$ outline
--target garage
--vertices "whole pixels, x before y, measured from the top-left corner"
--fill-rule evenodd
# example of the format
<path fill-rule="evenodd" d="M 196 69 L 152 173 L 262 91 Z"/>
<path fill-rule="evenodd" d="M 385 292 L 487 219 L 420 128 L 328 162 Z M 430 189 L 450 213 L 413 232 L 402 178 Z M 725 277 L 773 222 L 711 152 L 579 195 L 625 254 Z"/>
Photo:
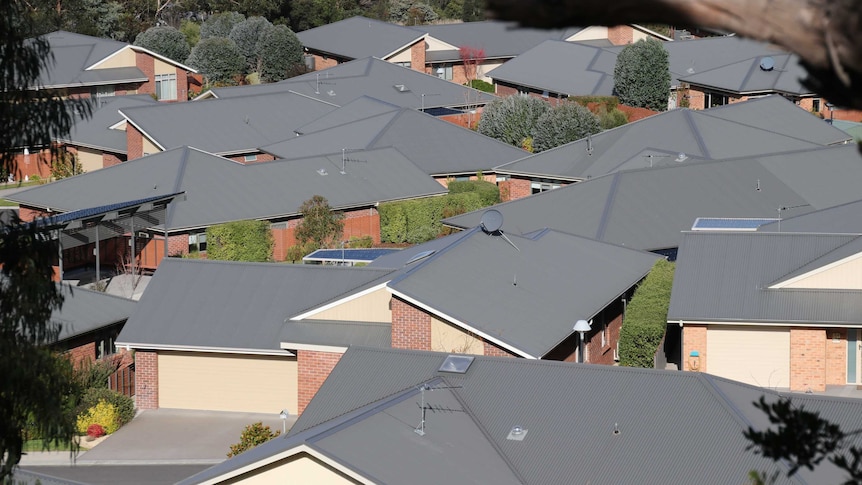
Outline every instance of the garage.
<path fill-rule="evenodd" d="M 707 328 L 707 356 L 706 369 L 708 373 L 754 385 L 771 388 L 790 388 L 790 332 L 788 328 L 775 328 L 732 326 L 713 326 Z"/>
<path fill-rule="evenodd" d="M 168 408 L 261 413 L 277 413 L 284 409 L 295 413 L 297 408 L 297 364 L 295 356 L 284 356 L 225 354 L 190 352 L 158 352 L 159 407 Z"/>

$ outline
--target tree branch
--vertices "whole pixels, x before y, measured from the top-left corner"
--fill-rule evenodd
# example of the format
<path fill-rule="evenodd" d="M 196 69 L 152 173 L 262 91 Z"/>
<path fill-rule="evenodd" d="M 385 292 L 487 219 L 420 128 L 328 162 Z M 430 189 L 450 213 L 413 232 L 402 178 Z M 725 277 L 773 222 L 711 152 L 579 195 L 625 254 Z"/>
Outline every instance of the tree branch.
<path fill-rule="evenodd" d="M 526 26 L 550 28 L 577 25 L 615 25 L 631 23 L 664 23 L 674 25 L 692 26 L 729 31 L 757 40 L 769 42 L 797 54 L 811 75 L 806 83 L 813 90 L 836 104 L 862 110 L 862 45 L 855 41 L 862 24 L 862 8 L 855 0 L 619 0 L 612 2 L 597 0 L 487 0 L 491 15 L 500 19 L 517 21 Z"/>

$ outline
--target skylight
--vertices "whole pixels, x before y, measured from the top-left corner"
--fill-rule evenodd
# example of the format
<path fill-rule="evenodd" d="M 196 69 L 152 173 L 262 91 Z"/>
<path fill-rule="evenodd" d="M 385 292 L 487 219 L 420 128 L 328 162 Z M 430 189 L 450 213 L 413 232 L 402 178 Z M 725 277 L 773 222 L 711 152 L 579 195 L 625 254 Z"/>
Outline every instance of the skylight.
<path fill-rule="evenodd" d="M 444 361 L 438 370 L 438 371 L 443 372 L 463 374 L 467 372 L 474 359 L 472 356 L 460 355 L 449 355 Z"/>

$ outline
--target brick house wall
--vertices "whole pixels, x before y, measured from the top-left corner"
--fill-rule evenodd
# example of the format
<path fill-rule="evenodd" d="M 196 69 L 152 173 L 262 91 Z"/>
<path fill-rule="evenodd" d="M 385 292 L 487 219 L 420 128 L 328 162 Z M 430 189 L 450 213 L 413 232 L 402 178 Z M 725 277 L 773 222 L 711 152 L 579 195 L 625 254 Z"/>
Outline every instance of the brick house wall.
<path fill-rule="evenodd" d="M 632 44 L 634 37 L 634 32 L 632 27 L 628 25 L 617 25 L 619 26 L 608 27 L 608 40 L 614 45 L 621 45 Z"/>
<path fill-rule="evenodd" d="M 499 183 L 501 197 L 501 201 L 505 202 L 522 198 L 532 195 L 532 187 L 530 179 L 513 177 L 508 180 Z"/>
<path fill-rule="evenodd" d="M 344 211 L 344 222 L 342 238 L 346 241 L 353 237 L 371 236 L 373 244 L 380 244 L 380 222 L 379 213 L 376 207 L 368 207 Z M 274 241 L 273 256 L 274 261 L 285 261 L 288 249 L 297 244 L 295 236 L 296 229 L 302 218 L 296 218 L 286 221 L 286 228 L 271 229 Z"/>
<path fill-rule="evenodd" d="M 135 382 L 136 408 L 140 410 L 151 409 L 158 409 L 159 405 L 158 382 L 158 355 L 156 351 L 137 350 L 135 353 Z"/>
<path fill-rule="evenodd" d="M 151 55 L 141 52 L 135 51 L 135 61 L 136 65 L 145 75 L 149 80 L 138 87 L 138 94 L 155 94 L 155 59 Z M 187 84 L 180 84 L 179 75 L 178 77 L 177 83 L 178 89 Z"/>
<path fill-rule="evenodd" d="M 329 375 L 334 367 L 339 361 L 342 355 L 341 353 L 303 350 L 297 350 L 297 357 L 298 387 L 298 405 L 297 414 L 301 414 L 319 389 L 322 384 Z"/>
<path fill-rule="evenodd" d="M 790 390 L 795 391 L 804 391 L 811 390 L 817 392 L 825 391 L 826 379 L 826 329 L 790 328 Z"/>
<path fill-rule="evenodd" d="M 143 135 L 136 127 L 129 123 L 126 124 L 127 146 L 127 159 L 131 160 L 143 157 Z"/>
<path fill-rule="evenodd" d="M 314 70 L 318 71 L 330 68 L 335 66 L 339 64 L 339 60 L 335 58 L 318 54 L 312 54 L 314 61 Z"/>
<path fill-rule="evenodd" d="M 125 156 L 123 156 L 111 153 L 106 152 L 102 154 L 103 164 L 103 168 L 106 168 L 112 166 L 118 165 L 124 161 Z"/>
<path fill-rule="evenodd" d="M 391 300 L 392 322 L 391 338 L 393 348 L 417 350 L 431 350 L 431 316 L 423 310 L 399 298 L 393 296 Z"/>
<path fill-rule="evenodd" d="M 247 156 L 255 156 L 255 160 L 246 160 L 246 155 L 241 155 L 225 157 L 233 161 L 244 164 L 251 164 L 264 162 L 276 160 L 273 155 L 266 153 L 251 153 Z"/>
<path fill-rule="evenodd" d="M 77 367 L 86 362 L 94 362 L 96 359 L 96 350 L 94 341 L 91 341 L 67 350 L 67 354 L 75 367 Z"/>
<path fill-rule="evenodd" d="M 517 357 L 516 355 L 498 346 L 483 339 L 484 355 L 488 356 L 505 357 Z"/>
<path fill-rule="evenodd" d="M 37 218 L 41 217 L 45 217 L 50 215 L 50 213 L 44 210 L 25 206 L 21 205 L 19 208 L 19 217 L 22 222 L 31 222 Z"/>
<path fill-rule="evenodd" d="M 414 44 L 410 47 L 411 55 L 411 68 L 420 72 L 425 72 L 426 50 L 426 44 L 424 40 L 420 40 L 420 41 Z"/>
<path fill-rule="evenodd" d="M 686 324 L 683 330 L 683 352 L 682 356 L 683 364 L 683 370 L 690 371 L 694 371 L 707 372 L 707 327 L 704 325 Z M 690 353 L 696 350 L 699 354 L 699 358 L 691 358 Z"/>
<path fill-rule="evenodd" d="M 51 172 L 51 167 L 49 162 L 50 154 L 48 150 L 34 150 L 25 155 L 22 149 L 16 153 L 14 160 L 15 166 L 9 170 L 14 176 L 14 181 L 23 181 L 36 175 L 44 179 L 50 178 Z"/>

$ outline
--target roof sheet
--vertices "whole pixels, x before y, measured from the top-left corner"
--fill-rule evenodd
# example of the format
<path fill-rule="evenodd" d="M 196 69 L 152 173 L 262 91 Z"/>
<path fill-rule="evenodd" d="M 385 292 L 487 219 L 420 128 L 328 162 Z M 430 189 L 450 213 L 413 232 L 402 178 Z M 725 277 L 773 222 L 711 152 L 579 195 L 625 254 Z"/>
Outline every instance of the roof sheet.
<path fill-rule="evenodd" d="M 185 200 L 172 204 L 166 219 L 169 230 L 205 227 L 214 224 L 246 219 L 273 219 L 297 215 L 301 204 L 315 194 L 325 196 L 334 209 L 368 206 L 378 202 L 442 194 L 446 192 L 445 188 L 421 171 L 400 153 L 391 148 L 353 153 L 352 158 L 364 163 L 348 163 L 343 175 L 341 154 L 285 161 L 276 161 L 244 165 L 191 148 L 179 148 L 23 191 L 10 196 L 22 204 L 68 211 L 117 203 L 169 193 L 186 192 Z"/>
<path fill-rule="evenodd" d="M 853 181 L 862 179 L 862 161 L 855 146 L 844 145 L 811 150 L 659 168 L 623 171 L 495 206 L 505 218 L 503 229 L 510 232 L 525 233 L 546 227 L 639 249 L 652 250 L 678 247 L 682 231 L 689 230 L 697 217 L 769 218 L 778 216 L 777 208 L 792 208 L 782 212 L 782 217 L 790 217 L 852 201 L 858 200 L 858 190 Z M 482 210 L 444 220 L 447 225 L 464 228 L 475 227 L 479 222 Z"/>
<path fill-rule="evenodd" d="M 296 324 L 285 324 L 288 318 L 314 304 L 321 304 L 333 298 L 377 284 L 390 273 L 386 270 L 312 265 L 285 265 L 266 263 L 245 263 L 167 258 L 162 263 L 117 340 L 141 349 L 150 346 L 172 346 L 180 348 L 246 349 L 261 351 L 279 351 L 283 332 L 296 331 Z"/>
<path fill-rule="evenodd" d="M 746 233 L 685 233 L 679 251 L 668 317 L 668 321 L 771 322 L 775 323 L 812 322 L 835 324 L 862 324 L 862 290 L 834 290 L 769 288 L 774 284 L 808 272 L 862 251 L 862 236 L 852 235 L 801 234 L 750 232 Z"/>
<path fill-rule="evenodd" d="M 391 324 L 382 323 L 332 321 L 312 320 L 308 319 L 301 321 L 286 321 L 280 334 L 281 345 L 299 344 L 348 347 L 355 346 L 386 348 L 391 347 Z"/>
<path fill-rule="evenodd" d="M 432 37 L 458 48 L 465 46 L 484 50 L 485 56 L 489 58 L 504 58 L 517 56 L 549 39 L 555 39 L 562 40 L 575 34 L 574 29 L 544 29 L 522 28 L 515 23 L 496 21 L 483 21 L 458 23 L 426 25 L 412 27 L 415 31 L 427 33 Z"/>
<path fill-rule="evenodd" d="M 658 256 L 552 231 L 542 233 L 532 238 L 510 235 L 508 240 L 498 235 L 489 235 L 476 227 L 463 237 L 452 239 L 449 246 L 437 251 L 388 284 L 391 289 L 423 304 L 437 312 L 534 357 L 540 357 L 548 353 L 573 332 L 574 321 L 580 318 L 590 319 L 642 279 L 650 270 Z"/>
<path fill-rule="evenodd" d="M 380 58 L 384 58 L 416 42 L 423 37 L 424 33 L 405 27 L 360 16 L 356 16 L 297 33 L 297 36 L 304 47 L 350 59 L 354 59 L 372 56 Z"/>
<path fill-rule="evenodd" d="M 755 57 L 680 78 L 680 81 L 699 86 L 704 86 L 725 91 L 743 93 L 777 92 L 800 95 L 811 94 L 813 92 L 802 84 L 801 80 L 807 77 L 807 73 L 800 64 L 797 56 L 790 54 L 774 54 L 772 55 Z M 766 69 L 761 67 L 761 62 L 771 62 L 774 67 Z"/>
<path fill-rule="evenodd" d="M 61 308 L 53 311 L 50 318 L 51 322 L 62 325 L 57 341 L 67 340 L 105 327 L 110 325 L 124 322 L 132 313 L 136 307 L 136 302 L 132 300 L 115 296 L 105 293 L 64 284 L 58 285 L 64 297 L 64 302 Z"/>
<path fill-rule="evenodd" d="M 68 136 L 60 141 L 75 145 L 108 151 L 112 153 L 127 154 L 127 136 L 125 130 L 109 129 L 124 120 L 118 110 L 141 106 L 151 106 L 159 103 L 150 96 L 143 93 L 143 95 L 134 95 L 103 97 L 96 98 L 96 105 L 91 117 L 88 119 L 76 121 Z"/>

